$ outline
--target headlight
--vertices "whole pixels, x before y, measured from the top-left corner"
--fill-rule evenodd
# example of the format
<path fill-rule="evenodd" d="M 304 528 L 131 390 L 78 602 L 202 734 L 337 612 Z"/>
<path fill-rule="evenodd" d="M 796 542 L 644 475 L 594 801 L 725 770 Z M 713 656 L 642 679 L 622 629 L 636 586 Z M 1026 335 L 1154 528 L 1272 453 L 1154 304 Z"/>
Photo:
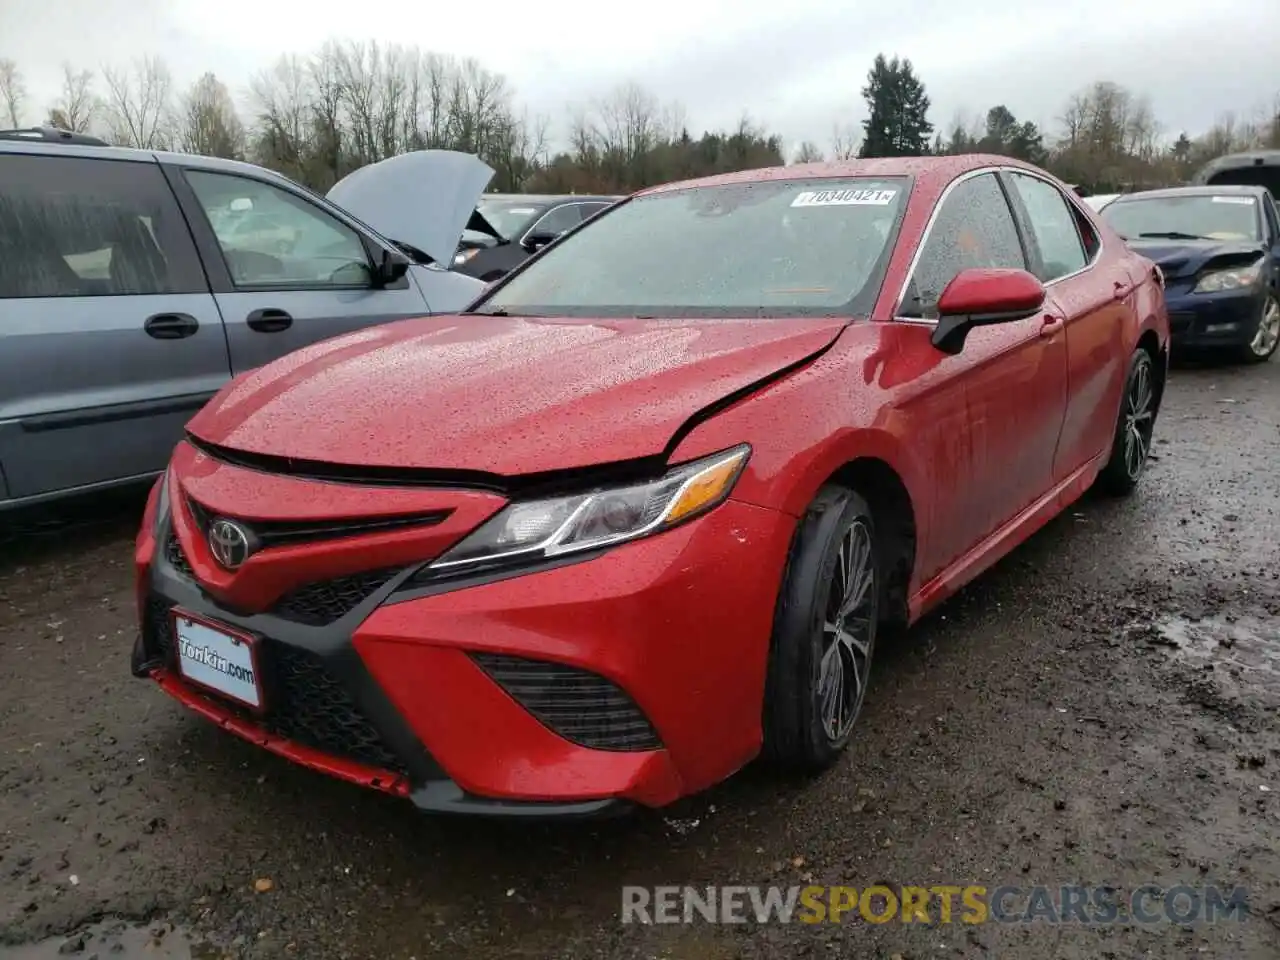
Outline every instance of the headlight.
<path fill-rule="evenodd" d="M 421 574 L 450 573 L 499 562 L 533 562 L 628 541 L 665 530 L 711 510 L 729 496 L 749 457 L 750 447 L 744 444 L 718 454 L 675 467 L 660 479 L 636 485 L 555 498 L 511 504 L 427 567 Z"/>
<path fill-rule="evenodd" d="M 1211 293 L 1243 289 L 1254 286 L 1260 281 L 1262 273 L 1262 260 L 1254 264 L 1246 267 L 1216 270 L 1201 275 L 1194 289 L 1195 293 Z"/>
<path fill-rule="evenodd" d="M 457 252 L 453 260 L 453 265 L 458 266 L 466 263 L 477 255 L 479 251 L 475 247 Z"/>

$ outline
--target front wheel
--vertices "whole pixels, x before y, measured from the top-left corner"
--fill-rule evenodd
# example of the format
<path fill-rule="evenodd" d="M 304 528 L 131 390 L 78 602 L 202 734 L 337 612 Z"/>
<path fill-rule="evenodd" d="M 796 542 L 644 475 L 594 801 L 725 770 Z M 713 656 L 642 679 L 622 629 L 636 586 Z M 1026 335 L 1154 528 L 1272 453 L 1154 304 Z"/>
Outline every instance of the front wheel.
<path fill-rule="evenodd" d="M 1270 359 L 1280 345 L 1280 300 L 1275 293 L 1269 293 L 1265 302 L 1262 314 L 1254 337 L 1242 352 L 1242 357 L 1246 362 L 1261 363 Z"/>
<path fill-rule="evenodd" d="M 882 569 L 874 519 L 864 497 L 844 487 L 826 486 L 805 513 L 792 545 L 776 612 L 764 709 L 764 756 L 784 766 L 815 772 L 829 766 L 849 743 L 866 694 L 877 629 Z"/>
<path fill-rule="evenodd" d="M 1150 352 L 1139 347 L 1131 357 L 1110 457 L 1100 473 L 1098 483 L 1101 489 L 1114 495 L 1126 495 L 1134 490 L 1148 461 L 1160 396 L 1157 389 L 1155 363 Z"/>

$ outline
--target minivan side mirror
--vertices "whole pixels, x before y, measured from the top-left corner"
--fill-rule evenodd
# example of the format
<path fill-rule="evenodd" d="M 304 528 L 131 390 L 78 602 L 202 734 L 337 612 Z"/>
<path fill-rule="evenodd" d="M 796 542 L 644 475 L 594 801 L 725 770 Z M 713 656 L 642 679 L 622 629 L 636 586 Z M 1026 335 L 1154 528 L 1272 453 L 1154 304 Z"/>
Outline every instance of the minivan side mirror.
<path fill-rule="evenodd" d="M 955 356 L 962 351 L 968 332 L 975 327 L 1013 322 L 1025 319 L 1037 313 L 1044 306 L 1046 291 L 1040 280 L 1026 270 L 1003 268 L 976 268 L 963 270 L 948 283 L 937 303 L 939 318 L 931 338 L 933 345 L 942 352 Z"/>
<path fill-rule="evenodd" d="M 385 288 L 395 283 L 406 275 L 411 262 L 406 255 L 383 248 L 374 271 L 373 284 L 376 288 Z"/>

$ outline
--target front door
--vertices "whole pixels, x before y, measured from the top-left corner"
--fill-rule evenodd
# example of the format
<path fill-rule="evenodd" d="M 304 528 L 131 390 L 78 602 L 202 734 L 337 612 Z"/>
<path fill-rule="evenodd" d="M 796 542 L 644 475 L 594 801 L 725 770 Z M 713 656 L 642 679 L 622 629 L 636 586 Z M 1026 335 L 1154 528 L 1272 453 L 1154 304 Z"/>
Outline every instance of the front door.
<path fill-rule="evenodd" d="M 157 473 L 164 468 L 188 418 L 230 377 L 227 348 L 219 314 L 179 207 L 156 162 L 60 155 L 0 154 L 0 460 L 10 499 L 20 500 Z"/>
<path fill-rule="evenodd" d="M 942 360 L 938 369 L 954 386 L 946 392 L 965 412 L 956 422 L 967 434 L 967 468 L 940 486 L 947 493 L 937 502 L 931 527 L 935 541 L 926 546 L 928 565 L 934 573 L 950 565 L 1052 488 L 1054 456 L 1066 403 L 1066 345 L 1062 326 L 1049 311 L 1026 320 L 972 329 L 960 354 Z M 965 177 L 944 197 L 907 286 L 907 295 L 898 312 L 901 318 L 929 326 L 937 321 L 936 304 L 947 284 L 965 268 L 1028 268 L 1028 259 L 1008 201 L 994 172 Z"/>
<path fill-rule="evenodd" d="M 388 287 L 373 286 L 371 252 L 360 232 L 302 194 L 251 176 L 189 168 L 180 173 L 179 195 L 194 198 L 193 227 L 210 264 L 210 280 L 225 321 L 232 368 L 237 375 L 312 343 L 369 326 L 428 313 L 429 308 L 416 283 L 407 275 Z"/>

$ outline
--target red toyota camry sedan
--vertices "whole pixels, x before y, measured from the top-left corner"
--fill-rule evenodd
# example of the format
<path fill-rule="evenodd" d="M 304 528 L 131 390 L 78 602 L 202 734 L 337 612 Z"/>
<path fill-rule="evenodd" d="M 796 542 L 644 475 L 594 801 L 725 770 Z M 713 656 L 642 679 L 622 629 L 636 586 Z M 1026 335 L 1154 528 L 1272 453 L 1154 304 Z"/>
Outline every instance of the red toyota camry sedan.
<path fill-rule="evenodd" d="M 136 546 L 140 630 L 132 670 L 229 731 L 313 769 L 404 797 L 426 810 L 543 816 L 591 815 L 627 805 L 660 806 L 726 778 L 758 755 L 811 771 L 833 763 L 855 734 L 878 644 L 971 580 L 1096 484 L 1123 495 L 1142 475 L 1166 378 L 1169 335 L 1160 274 L 1049 174 L 1003 157 L 881 159 L 761 170 L 657 187 L 633 196 L 572 231 L 495 285 L 464 313 L 394 323 L 314 345 L 234 380 L 196 416 L 151 496 Z"/>

